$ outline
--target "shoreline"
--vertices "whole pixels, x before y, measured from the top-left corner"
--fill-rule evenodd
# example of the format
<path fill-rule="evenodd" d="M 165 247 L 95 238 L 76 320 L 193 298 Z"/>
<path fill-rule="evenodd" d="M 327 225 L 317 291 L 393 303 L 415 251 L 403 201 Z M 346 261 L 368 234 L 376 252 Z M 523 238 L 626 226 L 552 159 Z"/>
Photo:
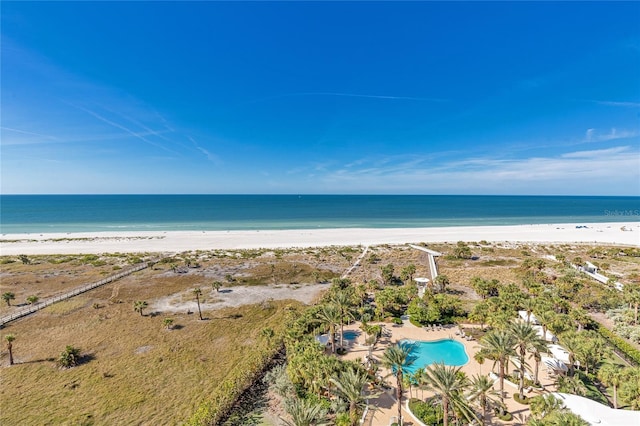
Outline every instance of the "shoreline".
<path fill-rule="evenodd" d="M 1 234 L 0 239 L 0 255 L 98 254 L 102 253 L 181 252 L 192 250 L 302 248 L 311 247 L 422 243 L 454 243 L 458 241 L 475 241 L 553 244 L 571 243 L 640 246 L 640 222 L 627 222 L 539 224 L 529 225 L 433 227 L 427 228 L 348 228 L 235 231 L 125 231 L 25 234 Z"/>

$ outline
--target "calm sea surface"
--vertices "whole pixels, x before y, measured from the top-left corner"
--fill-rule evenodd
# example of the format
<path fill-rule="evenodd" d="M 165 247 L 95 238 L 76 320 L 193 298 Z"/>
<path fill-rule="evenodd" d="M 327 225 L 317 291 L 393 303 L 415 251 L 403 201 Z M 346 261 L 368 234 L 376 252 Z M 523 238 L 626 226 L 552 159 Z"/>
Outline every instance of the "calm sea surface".
<path fill-rule="evenodd" d="M 0 200 L 0 233 L 22 233 L 160 230 L 238 230 L 370 227 L 374 228 L 569 223 L 640 221 L 640 197 L 500 196 L 405 196 L 369 195 L 116 195 L 1 195 Z"/>

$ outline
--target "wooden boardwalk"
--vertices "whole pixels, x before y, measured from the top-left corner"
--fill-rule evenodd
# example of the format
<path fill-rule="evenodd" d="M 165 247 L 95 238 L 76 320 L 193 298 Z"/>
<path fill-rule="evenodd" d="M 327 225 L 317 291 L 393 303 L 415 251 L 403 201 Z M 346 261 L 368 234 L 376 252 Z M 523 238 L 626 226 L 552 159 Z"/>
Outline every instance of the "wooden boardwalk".
<path fill-rule="evenodd" d="M 156 260 L 155 260 L 139 264 L 103 279 L 99 281 L 81 286 L 63 294 L 52 297 L 20 309 L 15 311 L 10 314 L 0 317 L 0 328 L 4 326 L 5 324 L 36 312 L 55 303 L 66 300 L 83 293 L 112 282 L 136 272 L 147 268 L 158 261 Z"/>

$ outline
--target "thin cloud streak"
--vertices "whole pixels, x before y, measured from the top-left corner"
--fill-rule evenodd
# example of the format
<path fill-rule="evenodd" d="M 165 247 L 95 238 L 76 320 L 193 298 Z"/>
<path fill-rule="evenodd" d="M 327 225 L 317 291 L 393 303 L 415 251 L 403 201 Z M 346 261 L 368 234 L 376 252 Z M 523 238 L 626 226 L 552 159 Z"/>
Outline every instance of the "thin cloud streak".
<path fill-rule="evenodd" d="M 449 102 L 449 100 L 436 98 L 417 97 L 405 96 L 394 96 L 388 95 L 366 94 L 348 93 L 336 92 L 300 92 L 298 93 L 291 93 L 271 96 L 248 101 L 245 103 L 254 103 L 266 101 L 291 97 L 320 96 L 348 97 L 355 98 L 381 99 L 382 100 L 403 100 L 427 102 Z"/>
<path fill-rule="evenodd" d="M 608 133 L 604 134 L 600 134 L 593 128 L 589 128 L 585 133 L 585 138 L 584 142 L 603 142 L 620 139 L 625 139 L 640 136 L 640 132 L 636 130 L 617 130 L 616 128 L 612 128 Z"/>
<path fill-rule="evenodd" d="M 59 138 L 55 137 L 55 136 L 32 132 L 23 130 L 0 126 L 0 129 L 28 135 L 41 137 L 53 140 L 59 140 Z"/>
<path fill-rule="evenodd" d="M 517 159 L 468 158 L 433 166 L 427 161 L 406 162 L 377 167 L 372 165 L 355 170 L 345 167 L 333 171 L 324 175 L 321 180 L 325 186 L 350 191 L 358 191 L 373 185 L 380 191 L 396 192 L 400 189 L 405 192 L 426 193 L 468 190 L 474 193 L 508 193 L 521 192 L 523 188 L 534 189 L 538 192 L 588 194 L 605 188 L 611 193 L 611 185 L 619 186 L 617 193 L 640 196 L 640 153 L 636 147 L 622 146 L 608 149 L 588 151 L 577 151 L 554 156 Z"/>
<path fill-rule="evenodd" d="M 120 124 L 114 122 L 100 115 L 95 112 L 83 107 L 74 104 L 68 103 L 70 105 L 91 115 L 99 120 L 103 122 L 126 132 L 132 136 L 137 138 L 148 144 L 172 153 L 177 154 L 177 153 L 171 150 L 160 144 L 153 142 L 146 138 L 142 136 L 140 132 L 136 132 Z"/>
<path fill-rule="evenodd" d="M 603 101 L 593 100 L 595 101 L 590 101 L 601 105 L 610 106 L 629 107 L 636 108 L 640 108 L 640 102 L 617 101 Z"/>

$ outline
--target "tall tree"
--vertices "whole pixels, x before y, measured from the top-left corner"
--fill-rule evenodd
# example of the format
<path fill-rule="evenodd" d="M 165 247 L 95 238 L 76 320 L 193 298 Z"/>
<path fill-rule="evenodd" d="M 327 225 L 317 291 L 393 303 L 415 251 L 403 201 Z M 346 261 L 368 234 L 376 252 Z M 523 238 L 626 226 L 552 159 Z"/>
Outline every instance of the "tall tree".
<path fill-rule="evenodd" d="M 640 285 L 632 283 L 626 283 L 623 288 L 623 294 L 624 300 L 628 303 L 630 307 L 633 306 L 634 310 L 634 324 L 638 325 L 638 313 L 640 302 Z"/>
<path fill-rule="evenodd" d="M 392 283 L 394 276 L 394 265 L 392 264 L 387 264 L 387 265 L 381 268 L 381 271 L 384 285 L 388 285 Z"/>
<path fill-rule="evenodd" d="M 486 352 L 488 357 L 498 362 L 499 366 L 500 393 L 501 401 L 504 401 L 504 382 L 505 370 L 509 357 L 515 354 L 514 348 L 515 344 L 515 341 L 511 333 L 505 330 L 493 330 L 485 335 L 480 341 L 481 348 Z"/>
<path fill-rule="evenodd" d="M 615 409 L 619 408 L 618 407 L 617 400 L 617 390 L 621 383 L 622 377 L 623 379 L 621 366 L 611 363 L 606 363 L 598 370 L 597 377 L 604 385 L 613 387 L 613 404 Z"/>
<path fill-rule="evenodd" d="M 349 404 L 349 414 L 351 426 L 355 426 L 358 424 L 359 412 L 366 404 L 367 399 L 377 396 L 377 394 L 365 395 L 365 389 L 369 381 L 368 376 L 366 372 L 353 367 L 348 369 L 338 376 L 330 379 L 331 383 L 336 387 L 332 390 L 337 396 Z"/>
<path fill-rule="evenodd" d="M 332 353 L 335 353 L 335 329 L 336 325 L 340 323 L 341 317 L 339 309 L 333 304 L 324 304 L 320 306 L 320 307 L 316 315 L 321 324 L 328 327 L 329 333 L 329 340 L 331 344 Z"/>
<path fill-rule="evenodd" d="M 202 295 L 202 291 L 200 288 L 196 288 L 192 290 L 192 291 L 196 298 L 197 305 L 199 314 L 199 319 L 202 320 L 203 320 L 200 303 L 200 296 Z"/>
<path fill-rule="evenodd" d="M 16 338 L 14 334 L 8 334 L 4 336 L 7 343 L 7 348 L 9 356 L 9 364 L 11 365 L 15 364 L 14 363 L 13 351 L 12 353 L 13 346 L 12 345 Z"/>
<path fill-rule="evenodd" d="M 14 300 L 15 300 L 15 294 L 12 292 L 6 292 L 2 294 L 2 298 L 7 304 L 7 306 L 11 306 L 11 301 Z"/>
<path fill-rule="evenodd" d="M 519 395 L 522 400 L 524 397 L 524 385 L 526 358 L 527 352 L 536 350 L 540 351 L 545 349 L 547 344 L 538 337 L 537 332 L 529 323 L 517 322 L 512 322 L 509 328 L 509 332 L 513 338 L 514 346 L 520 364 L 519 368 L 520 372 L 519 376 Z"/>
<path fill-rule="evenodd" d="M 341 290 L 334 294 L 331 301 L 339 312 L 340 316 L 340 322 L 339 320 L 340 330 L 340 347 L 343 348 L 344 322 L 346 317 L 353 318 L 353 315 L 351 311 L 352 305 L 351 306 L 352 299 L 350 294 L 345 290 Z"/>
<path fill-rule="evenodd" d="M 383 354 L 381 361 L 384 366 L 390 370 L 392 375 L 396 378 L 398 420 L 398 424 L 402 424 L 402 412 L 403 380 L 404 374 L 408 373 L 408 368 L 414 364 L 417 358 L 413 353 L 415 346 L 409 342 L 403 341 L 387 348 Z"/>
<path fill-rule="evenodd" d="M 428 388 L 432 390 L 439 396 L 442 403 L 443 411 L 443 421 L 444 426 L 448 426 L 449 420 L 449 410 L 453 405 L 458 412 L 468 415 L 471 411 L 468 406 L 467 399 L 461 395 L 468 385 L 468 381 L 465 375 L 461 373 L 461 367 L 447 366 L 442 363 L 435 363 L 430 365 L 425 371 L 425 382 Z"/>
<path fill-rule="evenodd" d="M 472 377 L 471 382 L 471 389 L 468 397 L 470 401 L 475 401 L 482 410 L 482 424 L 484 425 L 487 420 L 487 409 L 491 406 L 501 407 L 502 403 L 499 394 L 493 389 L 494 381 L 487 376 L 483 375 L 477 375 Z"/>

